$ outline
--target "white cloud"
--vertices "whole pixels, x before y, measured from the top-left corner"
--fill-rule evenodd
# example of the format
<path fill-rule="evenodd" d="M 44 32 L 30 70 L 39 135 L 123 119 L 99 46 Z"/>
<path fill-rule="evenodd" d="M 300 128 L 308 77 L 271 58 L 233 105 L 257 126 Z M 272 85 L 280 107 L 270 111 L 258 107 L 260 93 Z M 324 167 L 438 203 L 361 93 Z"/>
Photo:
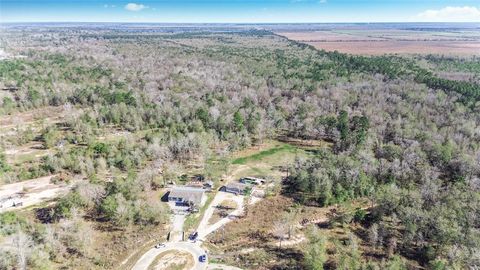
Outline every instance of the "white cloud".
<path fill-rule="evenodd" d="M 309 0 L 290 0 L 290 3 L 294 4 L 299 3 L 303 3 L 312 2 L 312 3 L 316 2 L 321 4 L 325 4 L 329 1 L 327 0 L 315 0 L 317 1 Z"/>
<path fill-rule="evenodd" d="M 149 7 L 142 4 L 130 3 L 129 2 L 126 6 L 125 4 L 125 9 L 131 11 L 140 11 L 147 8 Z"/>
<path fill-rule="evenodd" d="M 438 10 L 427 10 L 419 14 L 414 18 L 421 21 L 436 22 L 480 22 L 480 9 L 476 7 L 467 6 L 461 7 L 453 7 L 449 6 Z"/>

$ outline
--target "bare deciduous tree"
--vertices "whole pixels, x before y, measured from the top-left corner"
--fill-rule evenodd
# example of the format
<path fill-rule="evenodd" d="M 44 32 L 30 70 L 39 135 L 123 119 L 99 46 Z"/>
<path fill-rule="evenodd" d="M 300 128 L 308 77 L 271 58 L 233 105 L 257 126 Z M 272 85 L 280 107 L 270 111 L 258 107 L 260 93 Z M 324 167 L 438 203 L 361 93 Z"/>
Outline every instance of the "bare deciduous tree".
<path fill-rule="evenodd" d="M 31 237 L 26 234 L 21 230 L 17 230 L 19 231 L 13 236 L 13 242 L 15 249 L 17 257 L 17 265 L 18 269 L 25 270 L 27 269 L 27 260 L 30 253 L 33 242 L 31 238 Z"/>

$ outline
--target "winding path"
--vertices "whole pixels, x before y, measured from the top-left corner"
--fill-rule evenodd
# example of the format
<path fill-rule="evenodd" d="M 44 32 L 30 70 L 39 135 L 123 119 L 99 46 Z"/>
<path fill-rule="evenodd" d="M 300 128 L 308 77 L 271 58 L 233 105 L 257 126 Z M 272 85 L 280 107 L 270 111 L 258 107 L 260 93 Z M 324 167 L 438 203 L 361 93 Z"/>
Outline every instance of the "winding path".
<path fill-rule="evenodd" d="M 159 249 L 153 248 L 148 251 L 137 261 L 132 270 L 146 270 L 160 253 L 169 250 L 179 250 L 188 252 L 195 258 L 195 264 L 192 270 L 218 269 L 229 270 L 240 270 L 240 268 L 219 264 L 208 264 L 208 257 L 206 262 L 200 263 L 198 258 L 208 252 L 201 247 L 201 243 L 205 240 L 206 236 L 220 228 L 229 222 L 239 217 L 243 212 L 244 200 L 244 196 L 237 196 L 233 194 L 222 192 L 218 192 L 215 197 L 205 211 L 201 221 L 200 222 L 197 231 L 199 235 L 196 242 L 186 241 L 181 241 L 177 238 L 173 238 L 171 242 L 165 244 L 165 247 Z M 213 224 L 209 224 L 209 221 L 213 214 L 216 206 L 222 203 L 225 200 L 234 200 L 237 204 L 237 209 L 232 212 L 226 217 Z M 184 217 L 181 217 L 180 214 L 174 214 L 172 219 L 173 223 L 173 230 L 176 231 L 180 230 L 183 226 Z M 254 203 L 260 199 L 256 199 L 251 201 Z"/>

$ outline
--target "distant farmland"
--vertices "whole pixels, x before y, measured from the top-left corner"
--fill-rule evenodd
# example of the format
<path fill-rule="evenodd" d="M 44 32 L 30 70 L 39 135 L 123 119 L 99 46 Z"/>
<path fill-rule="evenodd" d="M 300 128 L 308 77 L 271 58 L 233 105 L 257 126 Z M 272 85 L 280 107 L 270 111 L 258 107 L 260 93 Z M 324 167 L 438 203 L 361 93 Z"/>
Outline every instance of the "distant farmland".
<path fill-rule="evenodd" d="M 319 49 L 323 49 L 329 51 L 336 51 L 353 54 L 379 55 L 384 54 L 433 54 L 470 55 L 480 55 L 480 31 L 474 29 L 464 30 L 446 30 L 438 29 L 425 31 L 421 30 L 402 30 L 398 29 L 390 30 L 385 29 L 377 30 L 368 29 L 362 30 L 357 29 L 347 30 L 294 31 L 277 32 L 277 34 L 284 36 L 290 39 L 309 44 Z"/>

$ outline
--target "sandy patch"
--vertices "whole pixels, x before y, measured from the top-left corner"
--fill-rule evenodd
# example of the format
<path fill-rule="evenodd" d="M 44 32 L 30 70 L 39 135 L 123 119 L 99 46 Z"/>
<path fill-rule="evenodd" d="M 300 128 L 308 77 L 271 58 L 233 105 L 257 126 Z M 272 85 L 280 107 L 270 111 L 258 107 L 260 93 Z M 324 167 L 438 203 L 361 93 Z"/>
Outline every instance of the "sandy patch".
<path fill-rule="evenodd" d="M 192 268 L 194 264 L 194 258 L 190 253 L 183 251 L 171 250 L 173 251 L 167 251 L 162 253 L 158 255 L 148 269 L 151 270 L 162 270 L 166 269 L 179 270 L 188 270 Z"/>

